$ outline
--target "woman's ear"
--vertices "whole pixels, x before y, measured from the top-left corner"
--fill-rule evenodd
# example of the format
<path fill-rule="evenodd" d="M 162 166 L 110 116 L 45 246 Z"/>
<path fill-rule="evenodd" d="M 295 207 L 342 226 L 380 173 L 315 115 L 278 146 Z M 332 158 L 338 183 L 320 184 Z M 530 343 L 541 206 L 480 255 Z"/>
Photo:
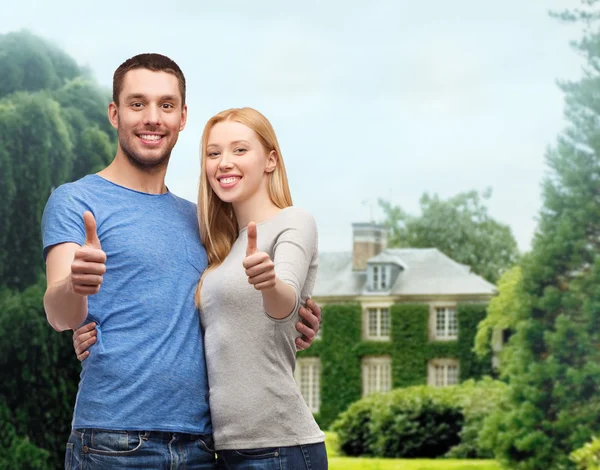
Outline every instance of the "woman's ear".
<path fill-rule="evenodd" d="M 272 173 L 276 168 L 278 161 L 278 156 L 275 150 L 272 150 L 269 154 L 267 158 L 265 170 L 266 173 Z"/>

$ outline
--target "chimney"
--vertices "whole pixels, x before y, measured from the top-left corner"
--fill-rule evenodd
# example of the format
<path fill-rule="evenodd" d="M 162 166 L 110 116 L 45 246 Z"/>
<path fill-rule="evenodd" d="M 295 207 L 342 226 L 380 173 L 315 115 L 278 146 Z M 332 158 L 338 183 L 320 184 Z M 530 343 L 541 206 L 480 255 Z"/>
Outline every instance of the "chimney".
<path fill-rule="evenodd" d="M 387 242 L 387 232 L 385 226 L 372 223 L 352 223 L 353 233 L 353 271 L 362 271 L 366 270 L 368 259 L 377 255 L 386 248 Z"/>

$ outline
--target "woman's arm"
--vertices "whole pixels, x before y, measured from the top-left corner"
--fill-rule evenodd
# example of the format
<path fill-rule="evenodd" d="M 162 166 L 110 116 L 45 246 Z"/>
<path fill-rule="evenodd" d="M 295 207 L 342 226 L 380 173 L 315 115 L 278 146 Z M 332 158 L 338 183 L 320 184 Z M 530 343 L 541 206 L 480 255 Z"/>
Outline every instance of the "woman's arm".
<path fill-rule="evenodd" d="M 248 245 L 244 265 L 249 282 L 262 293 L 264 310 L 270 316 L 277 319 L 285 318 L 300 307 L 300 296 L 316 251 L 317 238 L 316 225 L 311 215 L 299 213 L 292 226 L 288 227 L 279 234 L 273 252 L 274 261 L 267 253 L 258 251 L 256 226 L 252 221 L 248 226 Z"/>

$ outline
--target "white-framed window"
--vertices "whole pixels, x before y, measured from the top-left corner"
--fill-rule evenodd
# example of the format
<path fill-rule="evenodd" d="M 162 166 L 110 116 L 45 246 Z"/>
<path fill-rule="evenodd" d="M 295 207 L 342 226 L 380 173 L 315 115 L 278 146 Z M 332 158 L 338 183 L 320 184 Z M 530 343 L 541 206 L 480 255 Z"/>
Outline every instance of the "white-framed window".
<path fill-rule="evenodd" d="M 435 312 L 435 339 L 458 339 L 458 321 L 457 312 L 455 307 L 436 307 Z"/>
<path fill-rule="evenodd" d="M 364 335 L 366 339 L 385 340 L 389 340 L 391 328 L 390 309 L 386 307 L 384 308 L 366 308 L 366 335 Z"/>
<path fill-rule="evenodd" d="M 363 396 L 375 393 L 384 393 L 390 391 L 392 383 L 391 368 L 391 357 L 387 356 L 374 356 L 372 357 L 363 357 L 362 362 Z"/>
<path fill-rule="evenodd" d="M 320 372 L 321 368 L 320 363 L 320 359 L 315 357 L 311 357 L 307 358 L 301 358 L 297 360 L 295 371 L 295 380 L 308 407 L 314 413 L 318 413 L 320 408 Z"/>
<path fill-rule="evenodd" d="M 459 361 L 455 359 L 434 359 L 428 362 L 428 385 L 436 387 L 443 387 L 455 385 L 459 384 Z"/>
<path fill-rule="evenodd" d="M 383 265 L 375 264 L 371 266 L 371 286 L 373 290 L 385 290 L 389 288 L 391 283 L 389 281 L 390 277 L 390 270 L 388 265 Z"/>

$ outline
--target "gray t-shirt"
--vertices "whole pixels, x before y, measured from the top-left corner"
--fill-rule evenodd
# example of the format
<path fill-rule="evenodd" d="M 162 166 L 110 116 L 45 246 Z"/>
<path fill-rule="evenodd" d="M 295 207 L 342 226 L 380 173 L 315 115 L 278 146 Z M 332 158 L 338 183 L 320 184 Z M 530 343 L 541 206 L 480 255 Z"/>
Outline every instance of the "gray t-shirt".
<path fill-rule="evenodd" d="M 247 228 L 242 229 L 229 254 L 221 266 L 206 275 L 201 292 L 201 320 L 205 335 L 205 347 L 210 393 L 210 406 L 216 450 L 288 446 L 324 442 L 324 435 L 317 425 L 294 380 L 295 356 L 295 339 L 300 335 L 294 326 L 299 319 L 298 309 L 309 297 L 315 282 L 318 260 L 316 224 L 311 214 L 294 207 L 282 209 L 274 218 L 257 225 L 257 244 L 259 251 L 267 252 L 274 262 L 277 277 L 293 287 L 297 295 L 296 309 L 282 321 L 271 318 L 264 312 L 261 293 L 249 284 L 242 264 L 246 255 L 247 241 Z"/>

